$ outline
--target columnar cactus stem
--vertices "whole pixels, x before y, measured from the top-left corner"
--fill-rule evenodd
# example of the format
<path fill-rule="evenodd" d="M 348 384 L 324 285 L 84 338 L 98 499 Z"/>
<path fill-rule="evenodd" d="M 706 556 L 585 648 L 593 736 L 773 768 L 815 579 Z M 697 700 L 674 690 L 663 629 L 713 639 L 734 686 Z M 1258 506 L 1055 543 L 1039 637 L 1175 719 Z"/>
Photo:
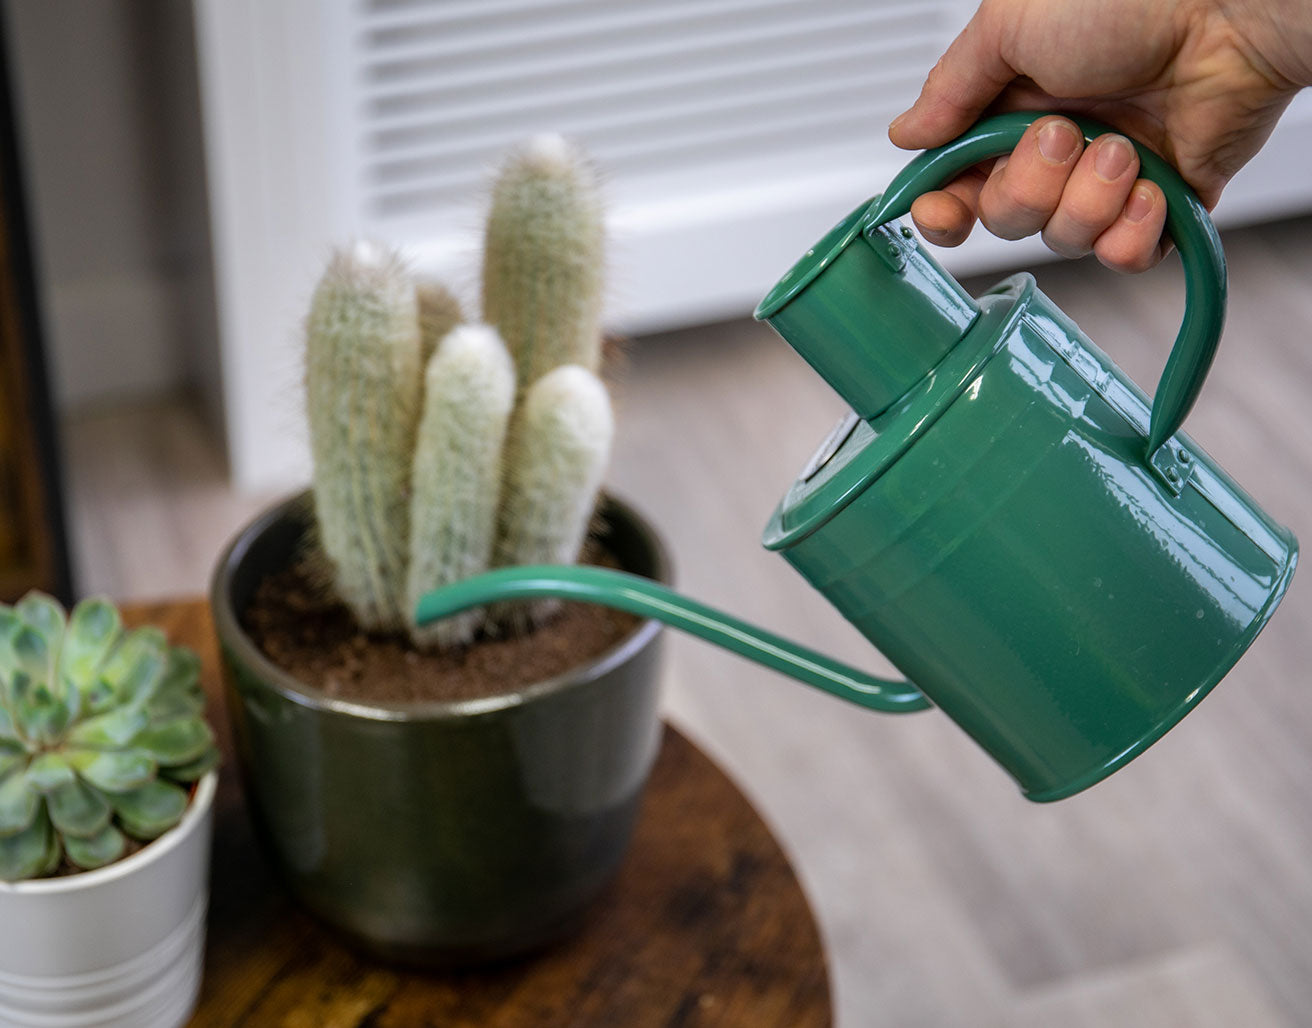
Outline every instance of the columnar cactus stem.
<path fill-rule="evenodd" d="M 421 367 L 426 368 L 438 345 L 447 334 L 464 321 L 459 302 L 445 286 L 438 282 L 425 280 L 416 284 L 421 348 Z"/>
<path fill-rule="evenodd" d="M 601 310 L 604 264 L 604 216 L 595 174 L 579 152 L 558 136 L 540 136 L 507 160 L 495 185 L 486 233 L 483 273 L 483 320 L 497 327 L 517 363 L 521 392 L 557 366 L 574 363 L 597 372 L 601 356 Z"/>
<path fill-rule="evenodd" d="M 333 566 L 337 591 L 364 629 L 401 631 L 406 628 L 405 590 L 408 555 L 408 491 L 422 377 L 417 304 L 414 287 L 399 257 L 373 245 L 362 244 L 333 257 L 313 296 L 306 331 L 306 398 L 314 466 L 315 507 L 323 549 Z"/>
<path fill-rule="evenodd" d="M 568 564 L 576 561 L 587 532 L 608 458 L 613 434 L 613 418 L 607 390 L 594 373 L 577 365 L 564 365 L 546 374 L 529 388 L 515 416 L 507 446 L 504 491 L 494 563 L 499 566 L 530 564 Z M 494 619 L 516 631 L 540 622 L 556 607 L 555 601 L 544 601 L 527 606 L 518 605 L 494 612 Z"/>
<path fill-rule="evenodd" d="M 427 591 L 486 570 L 492 555 L 500 490 L 502 446 L 515 395 L 514 365 L 499 335 L 488 326 L 470 325 L 457 328 L 442 339 L 425 373 L 425 398 L 415 451 L 410 516 L 411 530 L 407 609 L 411 617 L 420 597 Z M 421 628 L 411 625 L 411 640 L 421 648 L 467 644 L 483 620 L 482 612 L 471 612 Z"/>

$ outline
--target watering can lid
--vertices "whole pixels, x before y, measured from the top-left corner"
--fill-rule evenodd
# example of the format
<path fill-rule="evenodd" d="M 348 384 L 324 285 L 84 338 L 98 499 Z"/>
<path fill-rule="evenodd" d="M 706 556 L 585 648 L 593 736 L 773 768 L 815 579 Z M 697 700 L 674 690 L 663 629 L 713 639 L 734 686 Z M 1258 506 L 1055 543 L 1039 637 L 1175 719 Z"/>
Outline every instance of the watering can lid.
<path fill-rule="evenodd" d="M 947 353 L 935 369 L 879 417 L 868 421 L 849 416 L 829 435 L 777 507 L 766 530 L 762 543 L 769 549 L 784 549 L 826 523 L 886 470 L 948 409 L 1006 340 L 1027 308 L 1027 301 L 1035 286 L 1030 275 L 1017 275 L 980 300 L 981 313 L 959 344 Z"/>

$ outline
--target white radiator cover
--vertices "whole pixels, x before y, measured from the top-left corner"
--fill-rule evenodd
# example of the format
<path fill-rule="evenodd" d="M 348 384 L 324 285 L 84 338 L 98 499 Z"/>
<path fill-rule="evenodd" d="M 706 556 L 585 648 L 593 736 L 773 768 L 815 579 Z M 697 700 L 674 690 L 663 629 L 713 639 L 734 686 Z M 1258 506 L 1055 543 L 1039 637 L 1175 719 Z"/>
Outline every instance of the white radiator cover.
<path fill-rule="evenodd" d="M 864 0 L 195 0 L 218 288 L 227 441 L 234 482 L 243 489 L 287 488 L 308 477 L 308 454 L 301 415 L 299 328 L 314 280 L 332 246 L 353 238 L 379 238 L 405 247 L 418 266 L 448 280 L 476 311 L 480 234 L 490 175 L 507 147 L 538 132 L 559 131 L 585 145 L 606 177 L 612 243 L 608 326 L 629 334 L 746 314 L 799 253 L 842 215 L 885 183 L 909 157 L 886 142 L 886 123 L 910 103 L 932 63 L 971 13 L 973 2 Z M 1251 219 L 1311 207 L 1312 105 L 1304 103 L 1287 116 L 1276 137 L 1226 194 L 1220 220 Z M 957 273 L 1034 260 L 1046 253 L 1036 241 L 1004 245 L 982 233 L 943 259 Z"/>

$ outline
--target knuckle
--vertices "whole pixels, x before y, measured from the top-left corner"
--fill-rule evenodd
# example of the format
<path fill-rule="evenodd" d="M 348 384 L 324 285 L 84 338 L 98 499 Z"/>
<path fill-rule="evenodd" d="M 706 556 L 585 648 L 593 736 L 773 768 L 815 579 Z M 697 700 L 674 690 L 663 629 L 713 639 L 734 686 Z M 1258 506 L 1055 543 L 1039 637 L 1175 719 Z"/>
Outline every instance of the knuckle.
<path fill-rule="evenodd" d="M 1073 196 L 1063 197 L 1060 207 L 1062 217 L 1074 226 L 1092 238 L 1111 227 L 1116 221 L 1121 209 L 1121 204 L 1103 203 L 1079 193 Z"/>
<path fill-rule="evenodd" d="M 1100 263 L 1112 270 L 1126 274 L 1137 274 L 1151 269 L 1157 262 L 1156 247 L 1148 250 L 1127 242 L 1101 240 L 1094 246 L 1094 251 Z"/>
<path fill-rule="evenodd" d="M 1015 184 L 1003 181 L 986 190 L 981 196 L 979 214 L 980 219 L 991 232 L 1005 239 L 1019 239 L 1039 231 L 1052 216 L 1056 203 L 1045 203 L 1042 197 L 1037 198 Z"/>
<path fill-rule="evenodd" d="M 1090 252 L 1092 247 L 1089 242 L 1063 233 L 1058 230 L 1046 229 L 1042 235 L 1043 242 L 1053 252 L 1064 258 L 1073 259 L 1085 256 Z"/>

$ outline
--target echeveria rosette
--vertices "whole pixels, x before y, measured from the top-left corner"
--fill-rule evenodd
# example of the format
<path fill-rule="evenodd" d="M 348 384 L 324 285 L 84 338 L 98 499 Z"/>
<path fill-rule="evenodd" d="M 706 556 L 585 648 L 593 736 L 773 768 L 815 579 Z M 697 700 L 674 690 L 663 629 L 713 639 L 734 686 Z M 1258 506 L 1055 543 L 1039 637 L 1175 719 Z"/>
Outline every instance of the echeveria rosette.
<path fill-rule="evenodd" d="M 51 874 L 65 857 L 78 868 L 91 869 L 113 862 L 125 853 L 128 836 L 143 841 L 154 839 L 180 820 L 189 802 L 188 787 L 218 763 L 214 735 L 203 718 L 205 700 L 195 653 L 169 644 L 161 630 L 149 626 L 126 631 L 116 608 L 104 599 L 83 600 L 68 615 L 56 600 L 33 591 L 13 606 L 0 604 L 0 880 L 19 880 Z"/>

